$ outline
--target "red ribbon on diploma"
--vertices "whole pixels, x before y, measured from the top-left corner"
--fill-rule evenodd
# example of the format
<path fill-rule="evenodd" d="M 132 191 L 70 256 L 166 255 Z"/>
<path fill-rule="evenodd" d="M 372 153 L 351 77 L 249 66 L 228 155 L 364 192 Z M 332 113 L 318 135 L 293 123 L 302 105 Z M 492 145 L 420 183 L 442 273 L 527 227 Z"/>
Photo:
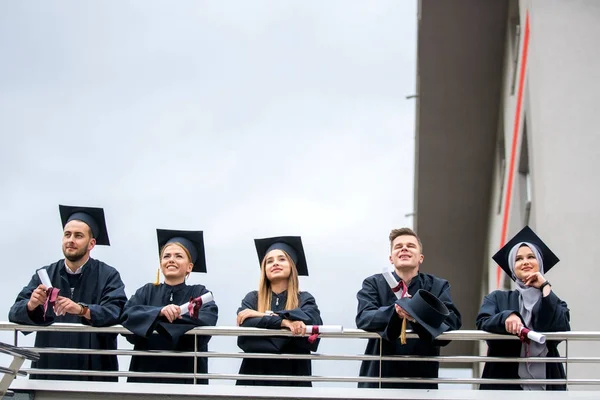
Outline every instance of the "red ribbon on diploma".
<path fill-rule="evenodd" d="M 59 293 L 59 289 L 51 287 L 47 288 L 46 295 L 47 297 L 43 307 L 44 311 L 43 318 L 44 316 L 44 320 L 46 320 L 46 316 L 47 310 L 49 305 L 53 308 L 56 301 Z"/>
<path fill-rule="evenodd" d="M 308 338 L 308 342 L 312 344 L 318 339 L 319 333 L 319 328 L 317 325 L 313 325 L 312 327 L 311 334 Z"/>
<path fill-rule="evenodd" d="M 527 336 L 530 331 L 530 329 L 523 327 L 522 327 L 520 332 L 519 332 L 518 336 L 521 342 L 525 344 L 526 347 L 525 352 L 525 357 L 529 357 L 530 355 L 530 348 L 529 346 L 531 341 Z"/>
<path fill-rule="evenodd" d="M 527 335 L 530 331 L 530 329 L 523 327 L 520 332 L 518 336 L 522 343 L 530 343 L 530 340 Z"/>
<path fill-rule="evenodd" d="M 391 289 L 395 293 L 401 291 L 401 298 L 407 297 L 406 296 L 407 291 L 407 287 L 402 280 L 398 283 L 398 285 Z"/>
<path fill-rule="evenodd" d="M 198 318 L 199 311 L 203 303 L 202 300 L 201 296 L 200 296 L 196 298 L 190 298 L 188 306 L 188 309 L 190 317 L 196 319 Z"/>

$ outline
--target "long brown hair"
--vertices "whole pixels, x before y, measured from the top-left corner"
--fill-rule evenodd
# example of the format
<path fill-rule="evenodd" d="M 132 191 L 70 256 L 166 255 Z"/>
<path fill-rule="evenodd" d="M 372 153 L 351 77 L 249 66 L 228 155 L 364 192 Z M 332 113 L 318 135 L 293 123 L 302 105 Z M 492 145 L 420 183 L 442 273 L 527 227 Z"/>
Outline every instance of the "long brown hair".
<path fill-rule="evenodd" d="M 289 263 L 291 268 L 290 274 L 288 278 L 287 299 L 284 310 L 288 310 L 297 308 L 299 304 L 298 300 L 299 290 L 299 282 L 297 269 L 295 264 L 289 255 L 285 251 L 281 250 Z M 266 274 L 266 262 L 267 258 L 266 254 L 261 263 L 261 275 L 259 283 L 258 296 L 258 311 L 263 313 L 271 308 L 272 289 Z"/>

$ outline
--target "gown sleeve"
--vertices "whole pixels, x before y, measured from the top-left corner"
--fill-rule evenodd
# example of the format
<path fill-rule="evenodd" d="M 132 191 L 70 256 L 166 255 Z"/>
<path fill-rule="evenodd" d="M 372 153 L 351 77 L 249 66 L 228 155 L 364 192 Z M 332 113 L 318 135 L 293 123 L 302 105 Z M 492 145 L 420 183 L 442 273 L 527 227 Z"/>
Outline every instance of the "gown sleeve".
<path fill-rule="evenodd" d="M 241 326 L 246 327 L 252 327 L 272 329 L 281 329 L 281 323 L 283 319 L 295 321 L 301 321 L 308 325 L 318 325 L 322 324 L 320 313 L 315 301 L 314 297 L 307 292 L 301 292 L 299 299 L 300 303 L 299 307 L 291 310 L 285 310 L 271 316 L 248 318 L 243 322 Z M 290 345 L 293 347 L 299 347 L 315 351 L 318 345 L 318 340 L 310 344 L 307 337 L 296 338 L 287 336 L 283 337 L 256 337 L 240 336 L 238 339 L 238 346 L 246 352 L 251 352 L 280 353 L 285 348 L 290 350 Z M 257 292 L 250 292 L 243 300 L 238 312 L 248 308 L 257 310 L 258 296 Z"/>
<path fill-rule="evenodd" d="M 373 276 L 364 280 L 361 289 L 357 294 L 358 306 L 357 310 L 356 323 L 357 327 L 366 331 L 375 332 L 383 336 L 394 316 L 398 316 L 397 315 L 393 304 L 381 306 L 377 286 Z"/>
<path fill-rule="evenodd" d="M 534 321 L 535 329 L 541 332 L 557 332 L 570 331 L 570 312 L 566 302 L 562 301 L 552 290 L 549 295 L 545 297 L 542 297 L 541 304 L 538 313 L 534 314 L 535 322 Z"/>
<path fill-rule="evenodd" d="M 247 318 L 241 325 L 243 327 L 251 327 L 271 329 L 281 329 L 281 325 L 282 319 L 279 315 L 275 314 L 276 315 L 268 316 Z M 258 310 L 258 293 L 255 291 L 247 294 L 242 301 L 241 306 L 237 309 L 237 314 L 246 309 Z"/>
<path fill-rule="evenodd" d="M 27 305 L 32 293 L 41 283 L 36 272 L 32 277 L 29 283 L 21 291 L 9 311 L 9 321 L 14 323 L 28 325 L 49 325 L 54 322 L 54 318 L 49 313 L 44 320 L 43 305 L 41 305 L 32 311 L 27 310 Z"/>
<path fill-rule="evenodd" d="M 287 319 L 291 321 L 301 321 L 306 325 L 322 325 L 323 323 L 316 301 L 310 293 L 301 291 L 299 301 L 299 307 L 291 310 L 285 310 L 278 313 L 283 319 Z M 311 351 L 316 351 L 321 340 L 318 338 L 312 343 L 308 342 L 308 337 L 304 337 L 296 338 L 292 337 L 291 339 L 293 344 L 298 347 Z M 308 331 L 306 335 L 310 335 Z"/>
<path fill-rule="evenodd" d="M 308 325 L 322 325 L 322 321 L 318 307 L 314 298 L 309 292 L 300 292 L 300 302 L 299 307 L 291 310 L 284 310 L 278 313 L 282 319 L 287 319 L 293 321 L 301 321 Z"/>
<path fill-rule="evenodd" d="M 136 335 L 144 338 L 152 334 L 156 327 L 160 313 L 162 307 L 149 305 L 152 292 L 151 283 L 138 289 L 134 295 L 132 295 L 125 305 L 122 316 L 122 325 Z"/>
<path fill-rule="evenodd" d="M 485 296 L 476 319 L 476 323 L 477 329 L 498 334 L 507 334 L 505 326 L 506 319 L 513 313 L 522 318 L 518 309 L 508 308 L 508 301 L 501 301 L 502 291 L 495 291 Z"/>
<path fill-rule="evenodd" d="M 205 326 L 215 326 L 218 319 L 218 308 L 216 303 L 214 300 L 201 305 L 197 318 L 190 317 L 189 314 L 184 315 L 179 319 L 177 319 L 171 323 L 161 318 L 158 319 L 158 323 L 156 328 L 157 332 L 167 335 L 175 342 L 183 335 L 190 330 L 196 327 Z M 203 286 L 197 284 L 194 288 L 192 297 L 196 298 L 208 292 L 208 290 Z M 210 339 L 210 336 L 204 335 L 198 335 L 198 340 L 201 341 L 200 345 L 207 344 Z"/>
<path fill-rule="evenodd" d="M 114 268 L 110 267 L 100 273 L 105 279 L 100 280 L 104 282 L 104 286 L 101 290 L 100 300 L 98 304 L 89 304 L 91 320 L 82 317 L 82 323 L 96 327 L 109 326 L 118 324 L 121 319 L 121 314 L 124 306 L 127 301 L 124 289 L 124 284 L 121 279 L 119 274 Z"/>
<path fill-rule="evenodd" d="M 458 330 L 461 328 L 462 324 L 461 314 L 456 306 L 453 302 L 450 292 L 450 284 L 446 281 L 444 281 L 442 288 L 438 295 L 437 294 L 438 299 L 444 303 L 449 311 L 449 314 L 444 321 L 449 327 L 449 330 Z"/>

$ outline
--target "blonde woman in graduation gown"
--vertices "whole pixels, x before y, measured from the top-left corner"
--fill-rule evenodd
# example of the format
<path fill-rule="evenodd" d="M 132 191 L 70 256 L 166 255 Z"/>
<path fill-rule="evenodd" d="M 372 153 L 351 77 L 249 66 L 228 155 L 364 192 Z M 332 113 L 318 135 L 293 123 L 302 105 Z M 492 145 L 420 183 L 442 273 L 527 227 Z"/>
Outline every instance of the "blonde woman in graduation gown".
<path fill-rule="evenodd" d="M 254 240 L 260 262 L 260 275 L 259 290 L 248 293 L 244 298 L 237 314 L 237 322 L 239 326 L 264 328 L 277 330 L 288 329 L 295 335 L 302 336 L 306 333 L 306 325 L 322 325 L 320 312 L 313 296 L 305 291 L 300 291 L 298 275 L 308 275 L 306 260 L 300 237 L 287 236 Z M 238 346 L 247 353 L 306 354 L 317 350 L 319 340 L 314 337 L 298 337 L 282 336 L 261 337 L 255 336 L 245 337 L 238 337 Z M 243 360 L 239 374 L 266 375 L 284 375 L 307 376 L 312 375 L 311 360 L 288 359 L 282 358 L 275 359 L 260 359 L 248 358 Z M 310 381 L 245 379 L 239 379 L 236 385 L 295 386 L 312 386 Z"/>

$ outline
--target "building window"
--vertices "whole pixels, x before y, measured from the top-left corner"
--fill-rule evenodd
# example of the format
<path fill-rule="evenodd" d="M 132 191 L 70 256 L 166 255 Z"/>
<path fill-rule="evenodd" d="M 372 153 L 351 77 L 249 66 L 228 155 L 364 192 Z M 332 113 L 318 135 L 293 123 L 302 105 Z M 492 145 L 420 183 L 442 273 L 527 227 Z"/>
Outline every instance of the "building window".
<path fill-rule="evenodd" d="M 528 225 L 530 221 L 531 205 L 531 177 L 529 172 L 527 172 L 524 177 L 525 183 L 525 192 L 526 200 L 524 208 L 524 225 Z"/>
<path fill-rule="evenodd" d="M 503 205 L 503 200 L 505 183 L 506 175 L 506 155 L 505 136 L 503 124 L 501 121 L 500 125 L 497 144 L 497 157 L 498 179 L 500 187 L 499 190 L 497 206 L 497 214 L 501 214 Z M 502 114 L 500 119 L 502 122 Z"/>
<path fill-rule="evenodd" d="M 528 225 L 530 221 L 531 208 L 532 204 L 532 185 L 530 164 L 529 155 L 527 124 L 527 120 L 525 117 L 523 124 L 523 134 L 521 146 L 521 151 L 519 163 L 519 182 L 520 202 L 522 213 L 523 224 Z"/>
<path fill-rule="evenodd" d="M 521 26 L 519 8 L 519 2 L 515 0 L 510 1 L 510 9 L 509 28 L 508 32 L 509 36 L 509 53 L 511 64 L 512 75 L 511 80 L 511 95 L 515 95 L 515 90 L 518 73 L 519 54 L 521 34 Z"/>

